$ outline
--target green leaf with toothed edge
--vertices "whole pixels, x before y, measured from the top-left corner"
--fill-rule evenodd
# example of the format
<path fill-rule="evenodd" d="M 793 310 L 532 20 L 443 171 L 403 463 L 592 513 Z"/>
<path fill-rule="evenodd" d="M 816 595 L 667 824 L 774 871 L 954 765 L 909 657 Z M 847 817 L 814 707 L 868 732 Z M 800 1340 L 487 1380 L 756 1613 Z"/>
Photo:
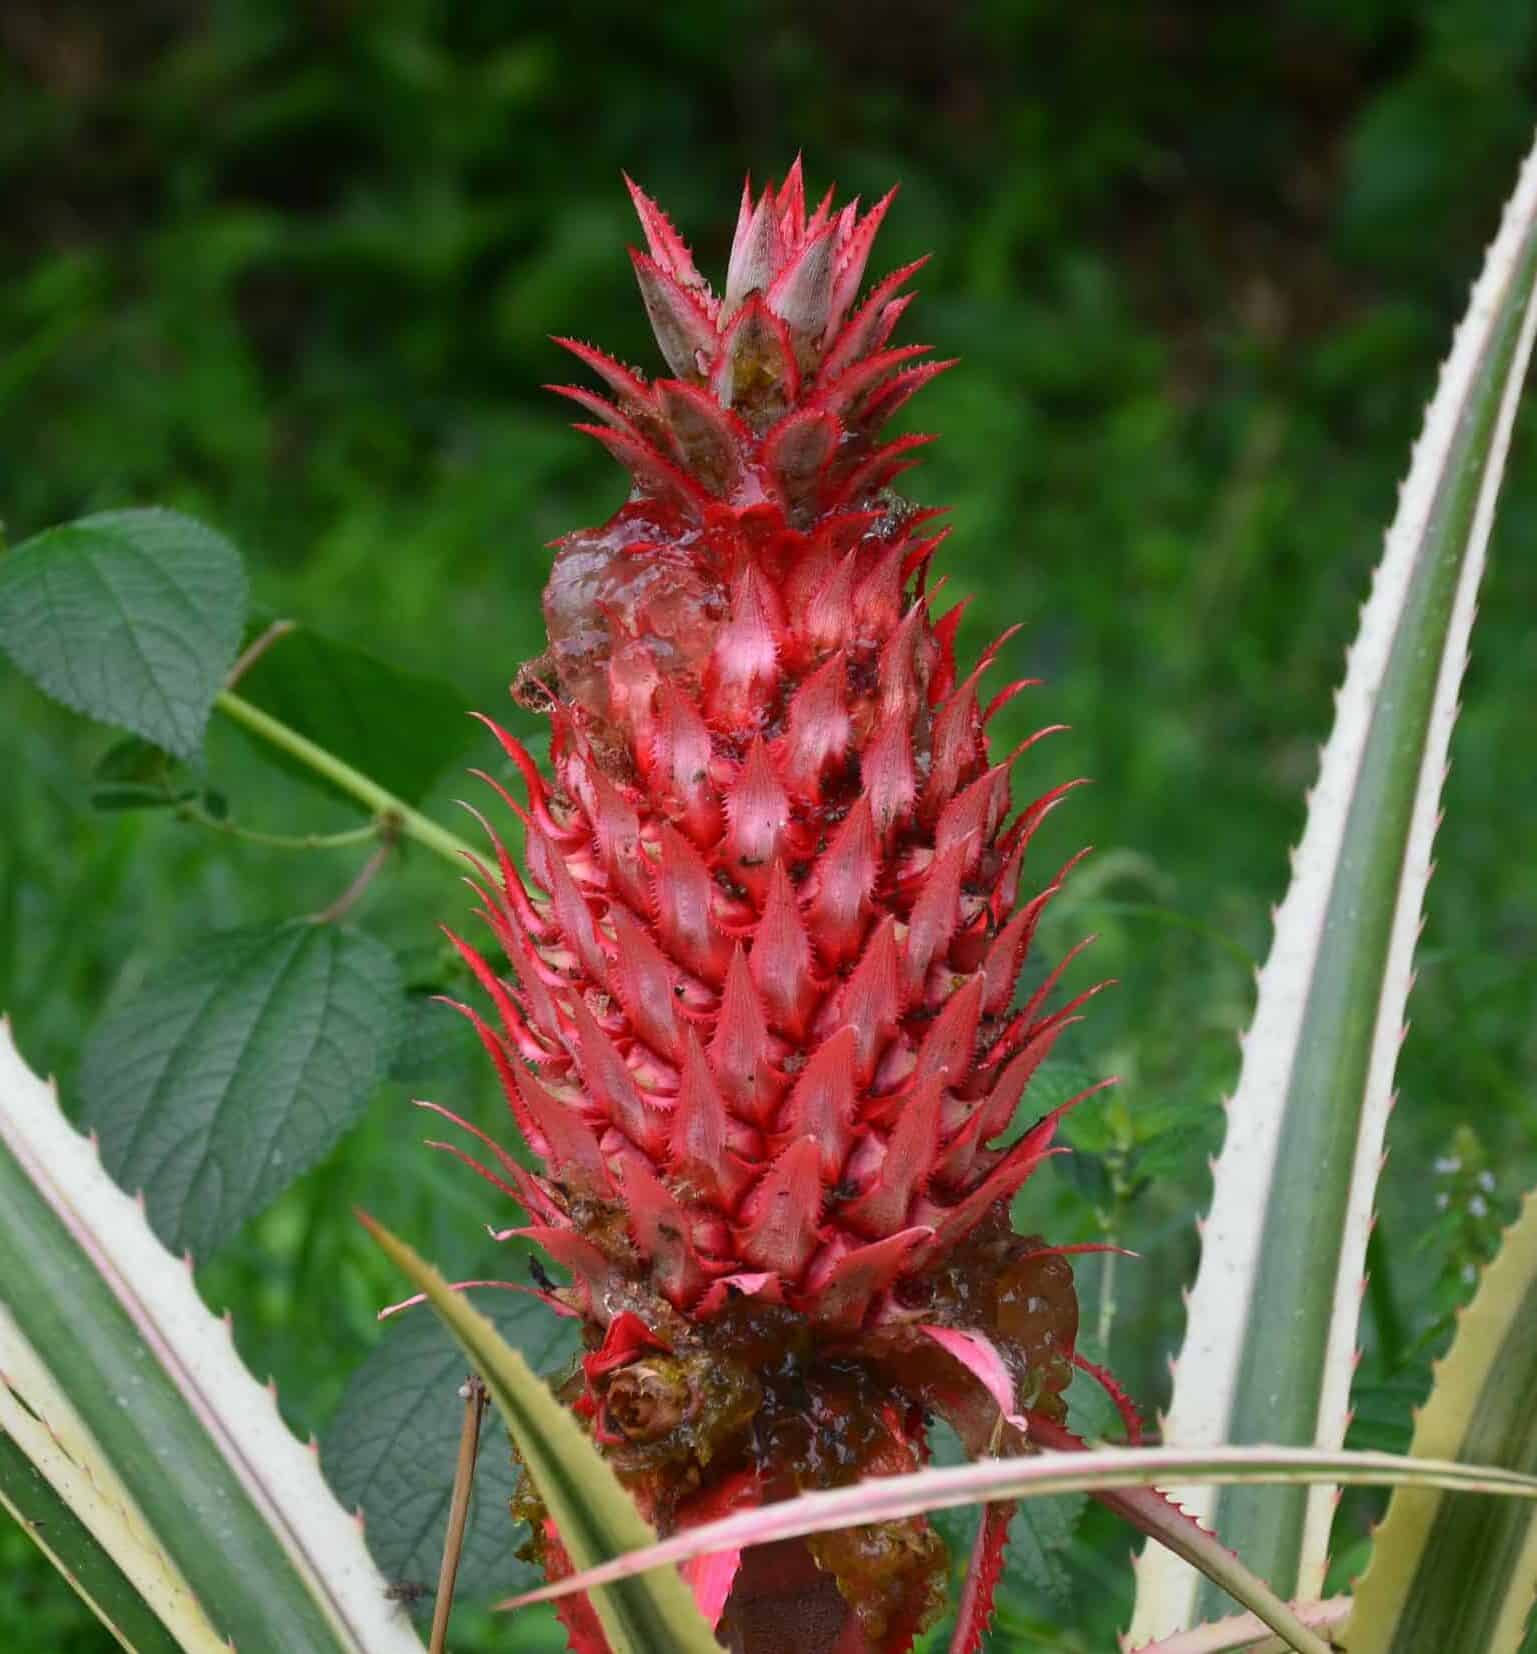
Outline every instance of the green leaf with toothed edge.
<path fill-rule="evenodd" d="M 203 1306 L 186 1265 L 166 1251 L 150 1230 L 137 1203 L 111 1182 L 90 1144 L 64 1118 L 50 1089 L 26 1068 L 0 1020 L 0 1278 L 6 1285 L 0 1317 L 0 1402 L 10 1407 L 6 1432 L 61 1492 L 74 1485 L 71 1507 L 85 1520 L 103 1489 L 118 1489 L 113 1505 L 130 1508 L 139 1543 L 111 1554 L 126 1573 L 146 1546 L 187 1587 L 191 1606 L 247 1654 L 418 1654 L 421 1643 L 385 1595 L 386 1583 L 367 1555 L 357 1525 L 328 1492 L 313 1454 L 288 1432 L 271 1397 L 235 1357 L 229 1329 Z M 67 1463 L 50 1451 L 60 1441 L 68 1444 Z M 100 1543 L 111 1526 L 92 1527 Z"/>
<path fill-rule="evenodd" d="M 1537 316 L 1537 149 L 1526 161 L 1432 401 L 1348 663 L 1287 896 L 1280 909 L 1227 1126 L 1164 1439 L 1183 1448 L 1267 1440 L 1336 1448 L 1345 1437 L 1369 1228 L 1445 767 L 1489 531 Z M 1192 1487 L 1172 1490 L 1284 1595 L 1316 1598 L 1322 1586 L 1334 1500 L 1329 1487 L 1267 1491 Z M 1151 1546 L 1140 1559 L 1133 1642 L 1165 1635 L 1223 1611 L 1215 1591 Z"/>
<path fill-rule="evenodd" d="M 360 1115 L 391 1062 L 406 1001 L 393 955 L 378 941 L 352 928 L 299 921 L 276 927 L 249 927 L 205 938 L 164 968 L 103 1019 L 87 1043 L 79 1081 L 85 1119 L 98 1134 L 105 1165 L 125 1187 L 144 1193 L 151 1222 L 170 1247 L 204 1256 L 323 1156 Z"/>
<path fill-rule="evenodd" d="M 452 1290 L 437 1272 L 388 1231 L 363 1215 L 362 1221 L 385 1253 L 430 1302 L 488 1388 L 577 1569 L 583 1569 L 655 1542 L 655 1535 L 596 1448 L 519 1353 L 506 1344 L 491 1321 Z M 663 1565 L 590 1595 L 614 1654 L 719 1654 L 719 1646 L 675 1568 Z"/>
<path fill-rule="evenodd" d="M 103 512 L 39 533 L 0 559 L 0 647 L 43 691 L 77 712 L 139 735 L 181 758 L 198 752 L 215 696 L 236 656 L 248 587 L 239 554 L 224 537 L 193 519 L 166 509 Z"/>
<path fill-rule="evenodd" d="M 1469 1649 L 1485 1654 L 1516 1654 L 1537 1613 L 1537 1514 L 1499 1502 L 1458 1500 L 1427 1489 L 1399 1489 L 1375 1538 L 1371 1563 L 1354 1591 L 1355 1608 L 1340 1641 L 1349 1654 L 1412 1654 L 1421 1649 Z M 1537 1474 L 1537 1195 L 1532 1195 L 1481 1279 L 1416 1422 L 1412 1454 L 1493 1463 Z"/>

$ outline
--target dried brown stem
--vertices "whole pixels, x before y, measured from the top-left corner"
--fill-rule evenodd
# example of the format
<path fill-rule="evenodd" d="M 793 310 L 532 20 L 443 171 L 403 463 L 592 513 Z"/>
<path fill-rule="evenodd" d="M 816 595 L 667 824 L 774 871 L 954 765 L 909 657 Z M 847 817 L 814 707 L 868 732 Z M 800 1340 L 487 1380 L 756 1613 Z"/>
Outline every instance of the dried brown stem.
<path fill-rule="evenodd" d="M 488 1399 L 485 1384 L 472 1374 L 461 1391 L 465 1398 L 465 1411 L 443 1555 L 439 1574 L 428 1654 L 445 1654 L 448 1627 L 467 1520 L 482 1420 Z"/>
<path fill-rule="evenodd" d="M 311 922 L 318 924 L 336 923 L 345 917 L 372 883 L 387 861 L 399 837 L 399 820 L 382 815 L 374 826 L 381 842 L 345 890 L 324 910 L 311 916 Z"/>
<path fill-rule="evenodd" d="M 294 620 L 283 618 L 273 622 L 260 634 L 251 643 L 235 662 L 224 683 L 225 690 L 233 689 L 245 674 L 273 644 L 296 629 L 297 624 Z"/>

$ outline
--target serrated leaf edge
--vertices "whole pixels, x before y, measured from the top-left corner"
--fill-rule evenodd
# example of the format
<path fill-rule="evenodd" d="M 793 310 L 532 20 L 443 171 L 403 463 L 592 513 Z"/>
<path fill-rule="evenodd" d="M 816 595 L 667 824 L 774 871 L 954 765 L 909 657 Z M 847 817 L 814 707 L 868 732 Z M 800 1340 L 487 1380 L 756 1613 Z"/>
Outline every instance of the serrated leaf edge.
<path fill-rule="evenodd" d="M 1286 1645 L 1268 1633 L 1263 1623 L 1251 1614 L 1242 1614 L 1204 1624 L 1192 1630 L 1129 1649 L 1126 1654 L 1240 1654 L 1286 1654 Z M 1291 1603 L 1292 1610 L 1303 1623 L 1316 1632 L 1328 1633 L 1343 1623 L 1350 1610 L 1351 1598 L 1336 1597 L 1315 1602 Z"/>
<path fill-rule="evenodd" d="M 654 1545 L 497 1606 L 509 1608 L 556 1597 L 723 1548 L 759 1544 L 874 1522 L 893 1521 L 937 1510 L 994 1501 L 1160 1485 L 1173 1477 L 1197 1476 L 1226 1485 L 1306 1485 L 1327 1482 L 1349 1485 L 1422 1485 L 1537 1502 L 1537 1477 L 1492 1467 L 1357 1450 L 1328 1451 L 1269 1445 L 1189 1450 L 1145 1446 L 1064 1450 L 872 1478 L 844 1488 L 810 1492 L 688 1529 Z"/>
<path fill-rule="evenodd" d="M 274 1389 L 260 1384 L 235 1355 L 229 1321 L 215 1318 L 199 1298 L 189 1265 L 168 1252 L 149 1228 L 140 1205 L 106 1175 L 92 1141 L 78 1134 L 59 1109 L 55 1089 L 30 1071 L 14 1044 L 8 1019 L 0 1018 L 0 1136 L 107 1284 L 163 1369 L 195 1412 L 345 1646 L 362 1654 L 420 1654 L 421 1643 L 407 1621 L 386 1597 L 387 1584 L 365 1549 L 359 1523 L 336 1502 L 320 1473 L 314 1452 L 291 1435 L 277 1408 Z M 8 1355 L 0 1344 L 0 1367 Z"/>
<path fill-rule="evenodd" d="M 126 519 L 146 519 L 188 525 L 229 551 L 239 587 L 235 632 L 200 712 L 196 712 L 191 729 L 183 728 L 185 722 L 152 674 L 146 674 L 164 713 L 165 729 L 151 734 L 141 727 L 85 703 L 81 696 L 42 683 L 18 661 L 17 666 L 40 691 L 67 709 L 100 724 L 133 733 L 182 760 L 193 759 L 201 747 L 225 670 L 234 662 L 249 595 L 249 582 L 238 548 L 220 531 L 185 513 L 162 507 L 143 507 L 97 512 L 43 530 L 10 549 L 12 558 L 28 552 L 52 536 L 73 530 L 91 530 L 108 537 Z M 147 559 L 160 579 L 185 603 L 186 595 L 160 566 Z M 143 559 L 147 556 L 130 536 L 126 548 Z M 134 653 L 142 658 L 142 651 L 134 637 Z M 173 729 L 175 738 L 167 742 L 162 736 Z M 91 571 L 101 580 L 99 568 Z"/>
<path fill-rule="evenodd" d="M 1502 302 L 1529 250 L 1537 208 L 1536 148 L 1527 157 L 1429 405 L 1336 700 L 1335 723 L 1322 757 L 1287 895 L 1275 915 L 1272 950 L 1259 979 L 1255 1016 L 1242 1045 L 1241 1079 L 1228 1105 L 1226 1140 L 1214 1170 L 1214 1192 L 1164 1432 L 1165 1441 L 1195 1448 L 1226 1440 L 1235 1405 L 1271 1192 L 1287 1168 L 1277 1165 L 1290 1078 L 1305 1033 L 1308 992 L 1323 947 L 1334 877 L 1346 839 L 1349 808 L 1420 546 L 1483 354 L 1505 313 Z M 1325 1447 L 1343 1442 L 1354 1366 L 1366 1247 L 1417 940 L 1447 757 L 1495 502 L 1537 316 L 1530 294 L 1496 418 L 1438 670 L 1375 1019 L 1365 1093 L 1359 1105 L 1354 1160 L 1320 1385 L 1315 1443 Z M 1185 1628 L 1193 1621 L 1200 1577 L 1161 1549 L 1147 1547 L 1139 1559 L 1133 1635 L 1151 1638 Z M 1327 1485 L 1309 1495 L 1297 1586 L 1301 1598 L 1316 1597 L 1322 1586 L 1334 1497 Z M 1183 1502 L 1210 1521 L 1218 1501 L 1214 1489 L 1179 1489 Z M 1312 1167 L 1294 1167 L 1292 1175 L 1312 1177 Z"/>

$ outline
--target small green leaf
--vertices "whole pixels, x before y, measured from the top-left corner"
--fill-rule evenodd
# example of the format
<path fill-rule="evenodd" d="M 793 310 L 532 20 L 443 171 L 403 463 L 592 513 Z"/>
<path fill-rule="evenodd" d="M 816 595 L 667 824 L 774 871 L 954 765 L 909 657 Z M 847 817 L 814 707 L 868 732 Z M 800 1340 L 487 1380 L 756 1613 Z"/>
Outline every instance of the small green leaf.
<path fill-rule="evenodd" d="M 359 932 L 299 922 L 277 928 L 255 927 L 211 937 L 172 963 L 99 1024 L 85 1050 L 80 1081 L 85 1117 L 99 1135 L 104 1163 L 123 1186 L 144 1192 L 151 1223 L 170 1246 L 204 1255 L 320 1158 L 358 1117 L 391 1060 L 404 998 L 393 956 L 377 942 Z"/>
<path fill-rule="evenodd" d="M 488 1319 L 468 1304 L 404 1243 L 364 1216 L 365 1225 L 389 1258 L 427 1297 L 488 1388 L 546 1504 L 575 1567 L 583 1570 L 627 1551 L 655 1544 L 655 1535 L 592 1442 L 515 1349 L 509 1347 Z M 674 1567 L 661 1566 L 611 1587 L 594 1590 L 590 1597 L 615 1654 L 647 1654 L 664 1649 L 673 1654 L 718 1654 L 719 1646 Z"/>
<path fill-rule="evenodd" d="M 40 533 L 0 560 L 0 648 L 46 692 L 75 711 L 142 736 L 179 757 L 198 752 L 214 698 L 236 654 L 248 592 L 239 554 L 225 538 L 191 518 L 165 510 L 129 510 L 95 515 Z"/>
<path fill-rule="evenodd" d="M 434 780 L 477 739 L 478 728 L 466 715 L 465 697 L 441 680 L 409 672 L 364 651 L 305 629 L 298 629 L 275 642 L 239 681 L 240 695 L 355 768 L 410 805 L 419 804 Z M 310 784 L 331 787 L 310 768 L 277 758 Z"/>
<path fill-rule="evenodd" d="M 416 1308 L 388 1327 L 379 1345 L 353 1374 L 321 1449 L 322 1468 L 344 1506 L 363 1510 L 367 1544 L 382 1571 L 394 1581 L 435 1582 L 442 1553 L 464 1411 L 457 1392 L 467 1371 L 467 1359 L 438 1320 L 425 1308 Z M 507 1508 L 518 1478 L 504 1443 L 488 1440 L 479 1456 L 458 1581 L 458 1596 L 475 1601 L 533 1584 L 535 1571 L 513 1554 L 520 1537 L 510 1524 Z M 533 1298 L 512 1292 L 485 1292 L 476 1299 L 506 1340 L 524 1353 L 536 1370 L 552 1372 L 577 1348 L 573 1325 Z"/>

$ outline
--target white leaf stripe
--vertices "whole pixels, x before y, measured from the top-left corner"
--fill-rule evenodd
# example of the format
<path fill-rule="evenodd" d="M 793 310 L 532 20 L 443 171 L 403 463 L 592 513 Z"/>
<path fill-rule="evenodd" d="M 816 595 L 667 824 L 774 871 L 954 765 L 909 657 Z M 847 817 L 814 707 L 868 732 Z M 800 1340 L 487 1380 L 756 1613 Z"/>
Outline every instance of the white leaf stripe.
<path fill-rule="evenodd" d="M 152 1529 L 51 1373 L 4 1308 L 0 1306 L 0 1432 L 11 1440 L 57 1493 L 188 1654 L 221 1654 L 228 1646 L 208 1620 L 173 1560 L 159 1547 Z M 34 1535 L 44 1545 L 49 1534 Z"/>
<path fill-rule="evenodd" d="M 0 1152 L 9 1151 L 123 1309 L 160 1370 L 144 1372 L 145 1382 L 168 1379 L 191 1409 L 299 1576 L 342 1647 L 368 1654 L 420 1654 L 422 1644 L 385 1594 L 387 1584 L 366 1553 L 359 1525 L 336 1502 L 320 1475 L 315 1455 L 289 1433 L 271 1396 L 236 1358 L 227 1327 L 205 1308 L 186 1264 L 170 1255 L 149 1229 L 139 1205 L 108 1177 L 88 1140 L 78 1135 L 59 1109 L 52 1090 L 27 1069 L 12 1041 L 8 1024 L 0 1019 Z M 0 1344 L 0 1367 L 14 1353 Z"/>

